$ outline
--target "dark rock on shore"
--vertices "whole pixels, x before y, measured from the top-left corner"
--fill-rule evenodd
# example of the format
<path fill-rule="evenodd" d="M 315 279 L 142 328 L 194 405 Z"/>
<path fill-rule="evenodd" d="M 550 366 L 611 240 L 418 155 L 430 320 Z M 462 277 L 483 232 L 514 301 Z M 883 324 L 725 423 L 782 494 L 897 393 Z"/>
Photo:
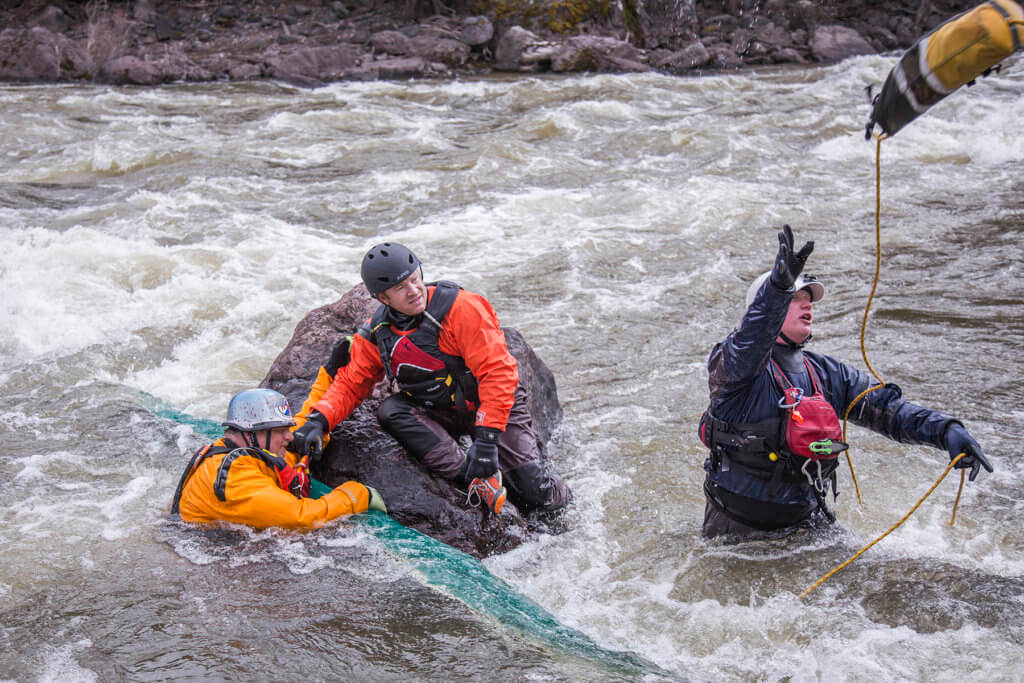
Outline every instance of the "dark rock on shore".
<path fill-rule="evenodd" d="M 445 480 L 434 477 L 416 463 L 392 437 L 381 430 L 376 418 L 376 410 L 381 400 L 391 395 L 386 383 L 381 381 L 370 398 L 336 428 L 315 475 L 327 484 L 337 486 L 350 478 L 378 488 L 394 519 L 478 558 L 512 549 L 533 536 L 537 531 L 549 529 L 542 520 L 525 518 L 508 502 L 500 515 L 490 515 L 481 508 L 466 506 L 466 494 Z M 304 401 L 319 369 L 339 339 L 352 333 L 378 307 L 363 285 L 359 285 L 334 303 L 315 309 L 299 322 L 290 342 L 278 356 L 261 385 L 284 393 L 297 411 Z M 529 393 L 529 403 L 538 437 L 544 445 L 563 417 L 553 375 L 516 330 L 505 327 L 504 331 L 510 351 L 517 359 L 522 383 Z"/>
<path fill-rule="evenodd" d="M 362 3 L 351 0 L 87 0 L 8 0 L 0 9 L 0 81 L 45 82 L 70 81 L 150 85 L 169 82 L 274 79 L 310 87 L 340 80 L 440 78 L 496 72 L 631 72 L 651 70 L 679 74 L 770 64 L 832 62 L 851 56 L 906 48 L 936 25 L 978 3 L 949 0 L 709 0 L 622 0 L 621 11 L 596 0 L 575 0 L 549 3 L 524 0 L 384 0 Z"/>

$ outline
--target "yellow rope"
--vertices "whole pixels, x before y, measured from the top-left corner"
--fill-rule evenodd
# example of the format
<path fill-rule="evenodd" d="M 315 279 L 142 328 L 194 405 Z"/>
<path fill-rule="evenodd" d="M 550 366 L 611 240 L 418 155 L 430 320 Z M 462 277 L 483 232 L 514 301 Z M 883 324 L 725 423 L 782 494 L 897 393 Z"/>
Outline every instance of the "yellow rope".
<path fill-rule="evenodd" d="M 880 541 L 905 522 L 928 497 L 943 480 L 948 473 L 961 458 L 965 457 L 966 453 L 961 453 L 952 460 L 938 479 L 921 499 L 913 506 L 907 514 L 880 536 L 865 546 L 844 562 L 837 566 L 800 594 L 798 598 L 802 599 L 818 586 L 850 564 L 861 555 Z"/>
<path fill-rule="evenodd" d="M 860 341 L 863 359 L 869 370 L 880 383 L 885 383 L 872 366 L 867 355 L 865 343 L 866 331 L 870 308 L 877 288 L 880 273 L 881 261 L 880 216 L 881 205 L 880 194 L 880 159 L 881 143 L 887 136 L 881 134 L 877 137 L 876 152 L 876 195 L 875 218 L 876 246 L 876 259 L 873 283 L 863 316 Z"/>
<path fill-rule="evenodd" d="M 880 158 L 881 142 L 889 136 L 883 134 L 876 136 L 876 159 L 875 163 L 876 179 L 875 223 L 876 251 L 875 270 L 872 286 L 863 315 L 860 336 L 860 344 L 863 358 L 867 367 L 874 377 L 878 380 L 879 384 L 864 391 L 857 396 L 846 409 L 843 419 L 843 441 L 848 443 L 847 434 L 847 425 L 849 416 L 854 406 L 866 395 L 883 387 L 885 383 L 875 370 L 868 359 L 865 340 L 870 308 L 877 288 L 880 274 L 881 260 L 880 215 L 881 208 L 880 191 Z M 850 450 L 846 450 L 846 457 L 853 481 L 858 504 L 863 504 L 858 481 L 854 469 Z"/>
<path fill-rule="evenodd" d="M 849 443 L 847 436 L 847 426 L 849 414 L 856 403 L 868 394 L 879 389 L 883 388 L 884 384 L 878 384 L 861 392 L 851 403 L 844 413 L 842 439 L 844 443 Z M 846 452 L 846 457 L 853 481 L 857 498 L 858 504 L 863 505 L 862 499 L 857 478 L 854 470 L 850 453 L 850 448 Z"/>
<path fill-rule="evenodd" d="M 952 514 L 949 524 L 951 526 L 955 525 L 957 510 L 958 506 L 964 486 L 967 472 L 965 470 L 961 470 L 961 477 L 956 498 L 954 502 Z"/>

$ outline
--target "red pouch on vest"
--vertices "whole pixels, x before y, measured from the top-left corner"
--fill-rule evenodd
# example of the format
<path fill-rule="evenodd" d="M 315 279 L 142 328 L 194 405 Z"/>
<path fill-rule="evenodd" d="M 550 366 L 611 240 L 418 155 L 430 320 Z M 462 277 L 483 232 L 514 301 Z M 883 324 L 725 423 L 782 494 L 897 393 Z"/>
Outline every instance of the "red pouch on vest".
<path fill-rule="evenodd" d="M 415 345 L 409 337 L 402 337 L 395 345 L 391 353 L 391 366 L 392 376 L 401 380 L 405 379 L 408 375 L 415 375 L 419 373 L 438 373 L 446 368 L 442 360 L 432 357 Z"/>
<path fill-rule="evenodd" d="M 815 461 L 835 458 L 848 447 L 841 441 L 842 431 L 835 410 L 820 392 L 810 396 L 803 395 L 802 389 L 791 387 L 786 390 L 780 406 L 786 409 L 785 428 L 785 439 L 788 449 L 795 454 Z"/>
<path fill-rule="evenodd" d="M 774 360 L 770 360 L 772 374 L 784 394 L 778 406 L 786 412 L 784 434 L 786 446 L 791 453 L 815 461 L 834 459 L 840 453 L 847 449 L 848 445 L 841 441 L 842 430 L 834 409 L 824 397 L 816 371 L 805 358 L 804 364 L 809 374 L 814 391 L 812 395 L 805 395 L 802 390 L 791 383 Z"/>

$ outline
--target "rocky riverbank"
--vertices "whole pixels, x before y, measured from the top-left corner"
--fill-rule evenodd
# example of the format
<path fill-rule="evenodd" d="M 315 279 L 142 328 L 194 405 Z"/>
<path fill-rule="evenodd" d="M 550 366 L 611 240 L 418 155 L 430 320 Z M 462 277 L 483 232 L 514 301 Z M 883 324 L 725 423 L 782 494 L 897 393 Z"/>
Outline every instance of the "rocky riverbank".
<path fill-rule="evenodd" d="M 936 0 L 879 1 L 875 0 L 725 0 L 706 2 L 681 0 L 550 0 L 541 3 L 522 0 L 381 0 L 366 2 L 351 0 L 87 0 L 7 0 L 0 11 L 0 82 L 88 82 L 151 85 L 172 82 L 273 79 L 309 86 L 342 80 L 441 78 L 497 72 L 629 72 L 652 71 L 680 74 L 784 63 L 828 63 L 852 56 L 907 48 L 926 31 L 977 3 Z"/>

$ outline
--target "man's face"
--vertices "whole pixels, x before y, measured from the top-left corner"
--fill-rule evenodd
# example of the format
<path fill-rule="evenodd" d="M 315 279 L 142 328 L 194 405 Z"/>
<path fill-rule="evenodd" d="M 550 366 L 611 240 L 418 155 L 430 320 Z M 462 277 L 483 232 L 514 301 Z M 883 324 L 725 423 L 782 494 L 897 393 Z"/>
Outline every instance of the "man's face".
<path fill-rule="evenodd" d="M 270 430 L 270 441 L 268 450 L 279 457 L 284 457 L 286 448 L 293 440 L 293 435 L 290 427 L 279 427 Z M 261 434 L 260 443 L 264 443 L 265 436 Z"/>
<path fill-rule="evenodd" d="M 797 344 L 801 343 L 807 339 L 811 333 L 811 326 L 813 319 L 811 296 L 810 292 L 807 288 L 797 291 L 790 304 L 787 315 L 782 327 L 782 334 Z"/>
<path fill-rule="evenodd" d="M 427 290 L 419 270 L 417 270 L 404 281 L 386 290 L 379 295 L 379 300 L 388 306 L 402 314 L 409 316 L 417 316 L 425 310 L 427 303 Z"/>

